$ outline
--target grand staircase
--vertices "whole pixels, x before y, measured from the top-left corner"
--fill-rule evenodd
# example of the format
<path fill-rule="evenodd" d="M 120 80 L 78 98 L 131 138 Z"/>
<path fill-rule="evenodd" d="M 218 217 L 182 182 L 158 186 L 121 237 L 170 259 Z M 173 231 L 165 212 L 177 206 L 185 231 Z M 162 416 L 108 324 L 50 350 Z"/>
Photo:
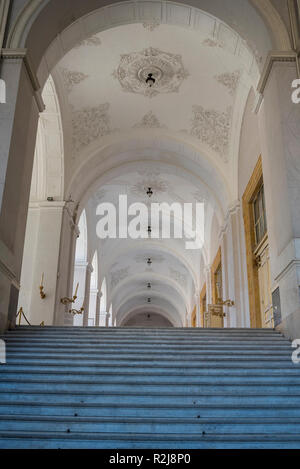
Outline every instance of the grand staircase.
<path fill-rule="evenodd" d="M 90 448 L 95 449 L 108 448 L 169 448 L 185 449 L 200 448 L 300 448 L 300 365 L 293 365 L 291 358 L 291 343 L 274 330 L 256 329 L 149 329 L 46 327 L 19 327 L 2 337 L 7 343 L 7 364 L 0 366 L 0 448 Z"/>

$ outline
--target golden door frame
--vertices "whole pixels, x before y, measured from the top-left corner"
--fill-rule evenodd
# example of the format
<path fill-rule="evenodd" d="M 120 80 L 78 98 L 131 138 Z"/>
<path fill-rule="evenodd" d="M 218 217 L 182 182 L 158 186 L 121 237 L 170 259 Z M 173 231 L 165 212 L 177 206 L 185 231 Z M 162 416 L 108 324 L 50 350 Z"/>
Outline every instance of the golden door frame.
<path fill-rule="evenodd" d="M 260 155 L 242 198 L 243 204 L 243 214 L 245 235 L 246 253 L 249 299 L 250 317 L 250 323 L 251 327 L 256 328 L 262 327 L 262 324 L 260 308 L 259 283 L 258 274 L 258 267 L 253 253 L 255 245 L 255 235 L 253 227 L 254 226 L 253 201 L 259 190 L 263 181 L 262 160 L 261 155 Z"/>

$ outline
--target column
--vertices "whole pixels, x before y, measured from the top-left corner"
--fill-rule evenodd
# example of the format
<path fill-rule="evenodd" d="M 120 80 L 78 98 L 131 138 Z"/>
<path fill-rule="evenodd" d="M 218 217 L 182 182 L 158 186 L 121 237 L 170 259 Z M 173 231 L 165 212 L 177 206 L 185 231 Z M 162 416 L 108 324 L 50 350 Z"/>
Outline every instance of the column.
<path fill-rule="evenodd" d="M 65 205 L 63 212 L 60 245 L 59 263 L 57 275 L 56 302 L 54 318 L 54 325 L 61 326 L 65 325 L 69 326 L 73 326 L 73 315 L 69 314 L 69 310 L 74 307 L 74 303 L 66 305 L 66 306 L 61 303 L 61 298 L 66 297 L 72 298 L 74 293 L 73 283 L 74 277 L 74 269 L 75 257 L 76 241 L 79 235 L 79 229 L 74 220 L 76 215 L 70 210 L 69 205 Z"/>
<path fill-rule="evenodd" d="M 86 269 L 85 288 L 84 303 L 83 324 L 84 327 L 88 326 L 89 310 L 90 297 L 90 293 L 91 275 L 93 271 L 92 263 L 88 263 Z"/>
<path fill-rule="evenodd" d="M 200 294 L 197 292 L 194 296 L 196 308 L 196 327 L 201 327 L 201 320 L 200 303 Z"/>
<path fill-rule="evenodd" d="M 43 110 L 42 100 L 36 91 L 39 85 L 34 73 L 27 73 L 29 66 L 25 58 L 25 50 L 2 50 L 1 57 L 1 79 L 5 80 L 6 90 L 6 103 L 1 103 L 0 128 L 0 140 L 1 144 L 0 159 L 0 288 L 1 292 L 0 299 L 0 331 L 4 330 L 8 324 L 14 324 L 17 308 L 25 233 L 34 153 L 39 111 Z"/>
<path fill-rule="evenodd" d="M 21 287 L 18 307 L 22 307 L 30 323 L 39 325 L 43 320 L 46 325 L 54 325 L 54 319 L 57 278 L 59 260 L 60 244 L 62 221 L 62 216 L 65 202 L 43 202 L 30 205 L 26 230 L 24 257 L 21 276 Z M 45 299 L 41 299 L 39 287 L 41 283 L 41 277 L 44 272 L 44 291 L 46 295 Z"/>
<path fill-rule="evenodd" d="M 100 324 L 100 307 L 102 292 L 99 292 L 99 289 L 98 292 L 96 299 L 96 313 L 95 326 L 97 326 L 97 328 Z"/>
<path fill-rule="evenodd" d="M 79 310 L 84 305 L 85 287 L 86 274 L 87 262 L 85 261 L 80 261 L 76 260 L 74 271 L 73 288 L 73 292 L 78 282 L 79 285 L 76 301 L 73 303 L 72 308 Z M 75 315 L 73 321 L 73 326 L 83 326 L 83 314 L 81 315 Z"/>
<path fill-rule="evenodd" d="M 109 312 L 107 312 L 106 315 L 105 323 L 105 327 L 110 327 L 110 318 L 111 316 Z"/>
<path fill-rule="evenodd" d="M 299 144 L 300 104 L 294 104 L 291 98 L 292 90 L 292 81 L 297 78 L 297 74 L 295 62 L 274 62 L 264 90 L 263 100 L 259 113 L 259 128 L 262 145 L 262 159 L 269 245 L 272 288 L 273 293 L 278 287 L 280 300 L 278 305 L 281 310 L 281 322 L 279 316 L 278 328 L 291 338 L 300 337 L 300 299 L 299 295 L 300 275 L 300 218 L 299 214 L 300 198 L 300 161 Z"/>

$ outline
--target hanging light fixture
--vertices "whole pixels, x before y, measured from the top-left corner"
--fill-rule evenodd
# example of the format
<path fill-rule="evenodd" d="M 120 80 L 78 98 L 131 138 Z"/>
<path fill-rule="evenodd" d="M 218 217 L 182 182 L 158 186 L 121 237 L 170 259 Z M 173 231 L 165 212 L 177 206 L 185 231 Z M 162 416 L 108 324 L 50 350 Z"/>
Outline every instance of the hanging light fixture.
<path fill-rule="evenodd" d="M 148 189 L 146 193 L 147 194 L 149 198 L 151 198 L 153 194 L 153 191 L 151 187 L 148 187 Z"/>
<path fill-rule="evenodd" d="M 147 264 L 150 265 L 152 264 L 152 262 L 151 258 L 148 258 L 147 260 Z"/>
<path fill-rule="evenodd" d="M 151 298 L 149 298 L 147 299 L 148 303 L 151 303 Z"/>
<path fill-rule="evenodd" d="M 147 285 L 147 288 L 150 289 L 152 288 L 150 281 Z"/>
<path fill-rule="evenodd" d="M 156 80 L 153 76 L 153 73 L 149 73 L 146 79 L 146 83 L 150 88 L 155 84 Z"/>

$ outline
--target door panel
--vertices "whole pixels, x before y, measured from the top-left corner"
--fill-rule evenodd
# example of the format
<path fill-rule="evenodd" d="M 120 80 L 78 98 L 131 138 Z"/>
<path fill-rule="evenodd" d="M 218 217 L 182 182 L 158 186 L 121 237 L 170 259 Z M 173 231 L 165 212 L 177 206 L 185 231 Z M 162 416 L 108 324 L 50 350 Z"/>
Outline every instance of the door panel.
<path fill-rule="evenodd" d="M 258 265 L 259 265 L 258 269 L 259 291 L 260 303 L 261 321 L 262 327 L 266 327 L 273 328 L 274 324 L 271 289 L 270 274 L 269 251 L 269 246 L 266 244 L 264 244 L 259 251 L 257 255 L 259 260 Z"/>

